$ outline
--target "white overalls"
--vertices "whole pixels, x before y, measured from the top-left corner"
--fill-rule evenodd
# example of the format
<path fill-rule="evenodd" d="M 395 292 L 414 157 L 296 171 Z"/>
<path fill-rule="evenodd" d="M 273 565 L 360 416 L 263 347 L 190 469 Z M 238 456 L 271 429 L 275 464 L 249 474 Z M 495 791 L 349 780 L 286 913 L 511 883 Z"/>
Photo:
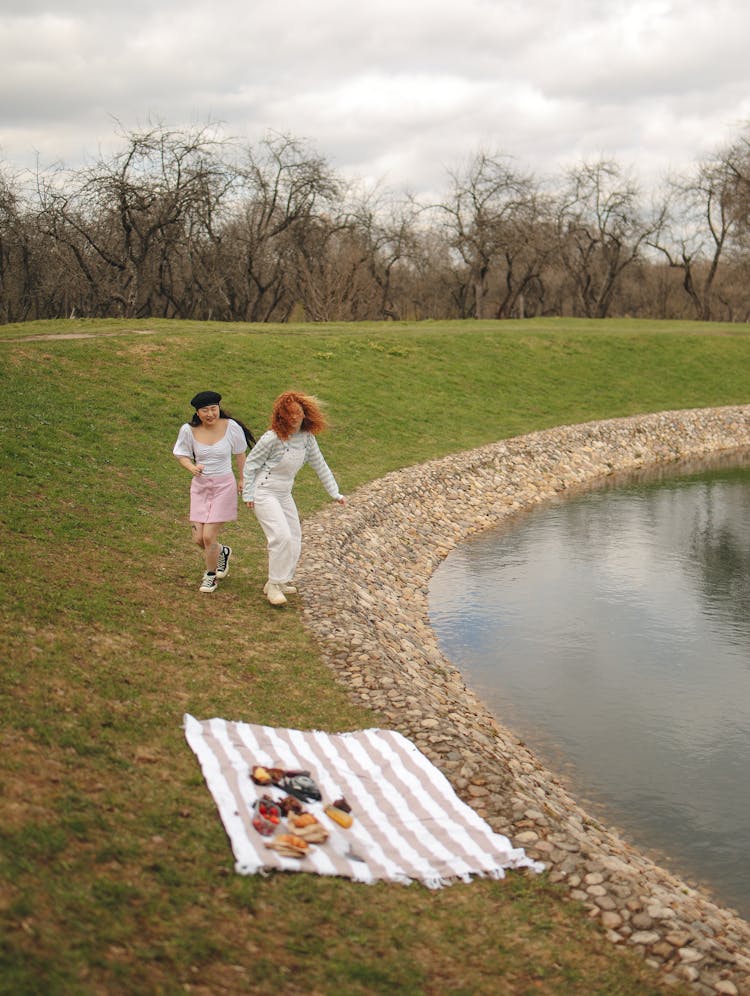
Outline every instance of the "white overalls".
<path fill-rule="evenodd" d="M 298 432 L 285 441 L 279 439 L 271 430 L 263 434 L 251 451 L 245 463 L 243 501 L 254 501 L 254 511 L 267 539 L 268 547 L 268 580 L 272 583 L 282 585 L 292 581 L 301 553 L 301 527 L 297 508 L 292 495 L 292 490 L 297 473 L 307 461 L 313 467 L 330 496 L 335 499 L 341 498 L 337 484 L 322 455 L 314 436 L 307 432 Z"/>

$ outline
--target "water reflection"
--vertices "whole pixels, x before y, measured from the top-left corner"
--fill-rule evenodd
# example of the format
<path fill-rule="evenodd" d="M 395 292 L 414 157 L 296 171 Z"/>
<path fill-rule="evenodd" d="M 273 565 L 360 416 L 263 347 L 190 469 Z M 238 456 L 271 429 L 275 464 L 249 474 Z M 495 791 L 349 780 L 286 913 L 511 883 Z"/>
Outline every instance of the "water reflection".
<path fill-rule="evenodd" d="M 662 472 L 552 502 L 519 518 L 512 526 L 482 534 L 454 551 L 435 573 L 430 586 L 430 615 L 442 648 L 495 714 L 555 768 L 568 776 L 577 795 L 641 846 L 670 854 L 676 871 L 711 885 L 721 900 L 750 917 L 750 795 L 746 786 L 750 757 L 750 455 L 742 455 L 731 469 L 718 462 L 710 469 L 682 468 L 683 476 L 671 477 Z"/>

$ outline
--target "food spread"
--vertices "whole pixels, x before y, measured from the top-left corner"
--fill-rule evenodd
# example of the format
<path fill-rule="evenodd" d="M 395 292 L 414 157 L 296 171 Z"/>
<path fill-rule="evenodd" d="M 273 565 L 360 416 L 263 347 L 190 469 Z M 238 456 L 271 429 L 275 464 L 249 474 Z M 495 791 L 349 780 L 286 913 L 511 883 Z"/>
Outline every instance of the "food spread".
<path fill-rule="evenodd" d="M 257 785 L 270 790 L 275 789 L 282 793 L 277 799 L 268 790 L 254 800 L 252 824 L 259 834 L 270 838 L 265 845 L 283 856 L 301 859 L 308 853 L 311 845 L 323 845 L 329 840 L 330 832 L 316 815 L 304 806 L 312 804 L 322 808 L 321 813 L 346 830 L 354 823 L 352 808 L 343 796 L 329 803 L 324 803 L 322 793 L 308 771 L 291 770 L 254 764 L 250 772 L 251 779 Z"/>

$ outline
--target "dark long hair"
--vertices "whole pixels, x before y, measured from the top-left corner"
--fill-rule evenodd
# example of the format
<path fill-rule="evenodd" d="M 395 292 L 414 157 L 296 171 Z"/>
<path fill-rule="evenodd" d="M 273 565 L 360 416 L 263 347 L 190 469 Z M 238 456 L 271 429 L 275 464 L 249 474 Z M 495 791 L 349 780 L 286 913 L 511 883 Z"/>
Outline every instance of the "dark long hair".
<path fill-rule="evenodd" d="M 245 437 L 247 444 L 250 449 L 255 445 L 256 440 L 251 430 L 238 418 L 232 415 L 220 407 L 219 412 L 219 418 L 231 419 L 237 423 L 241 428 Z M 198 414 L 195 410 L 189 424 L 192 426 L 200 426 L 202 423 Z"/>

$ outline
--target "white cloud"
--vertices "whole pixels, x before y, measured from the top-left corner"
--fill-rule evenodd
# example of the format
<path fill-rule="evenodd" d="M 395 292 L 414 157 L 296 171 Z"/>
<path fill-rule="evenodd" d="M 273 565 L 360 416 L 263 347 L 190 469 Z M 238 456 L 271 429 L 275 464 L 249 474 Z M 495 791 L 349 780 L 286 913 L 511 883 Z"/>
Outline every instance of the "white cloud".
<path fill-rule="evenodd" d="M 376 7 L 335 0 L 272 2 L 268 0 L 165 0 L 157 6 L 142 0 L 101 0 L 94 8 L 85 0 L 4 0 L 0 21 L 0 159 L 17 166 L 62 159 L 71 165 L 117 144 L 115 119 L 127 130 L 158 120 L 174 127 L 222 121 L 227 132 L 253 142 L 270 129 L 307 139 L 340 172 L 382 181 L 395 189 L 434 190 L 445 182 L 445 172 L 481 147 L 506 152 L 525 168 L 543 175 L 585 158 L 608 156 L 636 169 L 650 182 L 668 168 L 684 168 L 734 135 L 750 116 L 750 70 L 744 49 L 750 30 L 750 10 L 742 0 L 722 0 L 710 6 L 691 0 L 678 5 L 668 0 L 450 0 L 382 0 Z"/>

